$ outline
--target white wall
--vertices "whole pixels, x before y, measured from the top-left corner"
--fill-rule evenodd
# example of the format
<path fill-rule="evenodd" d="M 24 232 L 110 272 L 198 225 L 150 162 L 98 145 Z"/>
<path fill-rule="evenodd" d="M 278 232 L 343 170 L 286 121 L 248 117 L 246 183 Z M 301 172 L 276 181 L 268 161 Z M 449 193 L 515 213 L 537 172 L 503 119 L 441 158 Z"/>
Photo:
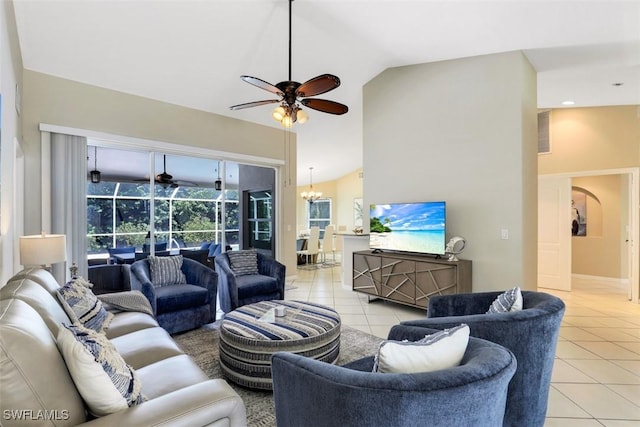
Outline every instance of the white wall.
<path fill-rule="evenodd" d="M 1 187 L 0 216 L 0 285 L 1 287 L 19 266 L 19 261 L 16 250 L 18 236 L 22 234 L 22 220 L 15 215 L 16 201 L 20 199 L 16 193 L 15 188 L 18 183 L 17 177 L 16 158 L 21 156 L 20 143 L 22 138 L 21 129 L 21 121 L 16 109 L 16 87 L 22 87 L 22 63 L 18 45 L 13 8 L 13 3 L 2 1 L 0 5 L 0 93 L 2 97 L 2 104 L 0 122 L 1 131 L 0 148 L 0 183 Z"/>
<path fill-rule="evenodd" d="M 388 69 L 364 86 L 364 164 L 364 204 L 445 200 L 447 204 L 447 238 L 460 234 L 467 239 L 467 246 L 461 257 L 473 261 L 473 291 L 501 290 L 518 284 L 526 289 L 536 289 L 537 241 L 537 153 L 536 73 L 521 52 L 506 53 Z M 501 229 L 509 229 L 509 240 L 501 240 Z"/>

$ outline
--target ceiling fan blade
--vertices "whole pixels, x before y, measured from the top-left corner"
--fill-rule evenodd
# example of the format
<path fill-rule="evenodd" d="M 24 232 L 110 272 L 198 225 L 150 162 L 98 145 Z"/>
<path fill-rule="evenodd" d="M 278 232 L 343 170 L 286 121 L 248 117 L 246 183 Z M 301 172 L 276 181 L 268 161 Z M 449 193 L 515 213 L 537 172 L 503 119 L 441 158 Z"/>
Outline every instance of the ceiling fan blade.
<path fill-rule="evenodd" d="M 296 94 L 299 97 L 305 97 L 314 96 L 328 92 L 340 86 L 340 80 L 337 76 L 329 74 L 323 74 L 307 81 L 298 87 Z"/>
<path fill-rule="evenodd" d="M 241 104 L 235 105 L 230 107 L 231 110 L 236 110 L 253 107 L 258 106 L 275 103 L 280 102 L 280 100 L 275 99 L 273 100 L 268 100 L 258 101 Z"/>
<path fill-rule="evenodd" d="M 318 99 L 313 98 L 309 99 L 304 99 L 300 101 L 304 106 L 323 112 L 336 115 L 340 115 L 344 114 L 348 112 L 348 108 L 346 105 L 333 101 L 322 99 Z"/>
<path fill-rule="evenodd" d="M 278 95 L 283 95 L 282 91 L 274 85 L 263 80 L 255 77 L 243 75 L 239 78 L 248 83 Z"/>

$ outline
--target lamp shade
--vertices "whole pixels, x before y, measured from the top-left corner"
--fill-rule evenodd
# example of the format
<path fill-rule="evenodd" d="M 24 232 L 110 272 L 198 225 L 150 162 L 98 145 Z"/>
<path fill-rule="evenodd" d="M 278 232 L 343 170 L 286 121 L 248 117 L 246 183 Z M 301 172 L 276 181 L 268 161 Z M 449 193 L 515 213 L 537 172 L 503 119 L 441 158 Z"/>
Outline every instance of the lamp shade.
<path fill-rule="evenodd" d="M 23 236 L 19 238 L 20 254 L 20 261 L 23 266 L 45 265 L 49 265 L 60 262 L 66 261 L 66 235 L 48 235 L 43 233 L 38 235 Z"/>

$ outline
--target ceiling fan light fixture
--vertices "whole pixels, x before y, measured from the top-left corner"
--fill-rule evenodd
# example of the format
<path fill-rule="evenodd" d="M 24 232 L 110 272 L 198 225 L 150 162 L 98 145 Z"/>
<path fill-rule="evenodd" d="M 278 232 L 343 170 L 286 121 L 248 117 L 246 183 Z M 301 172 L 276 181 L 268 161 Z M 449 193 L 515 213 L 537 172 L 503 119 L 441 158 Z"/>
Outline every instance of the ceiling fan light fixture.
<path fill-rule="evenodd" d="M 259 88 L 278 96 L 280 99 L 272 99 L 250 102 L 231 106 L 230 110 L 236 110 L 276 103 L 280 103 L 280 106 L 275 108 L 272 113 L 272 117 L 284 127 L 289 129 L 295 122 L 304 123 L 309 119 L 306 112 L 301 113 L 300 104 L 315 110 L 335 115 L 341 115 L 348 112 L 347 106 L 334 101 L 312 97 L 328 92 L 340 86 L 340 80 L 337 76 L 330 74 L 323 74 L 301 83 L 292 80 L 291 72 L 292 68 L 292 4 L 293 0 L 289 0 L 289 67 L 288 80 L 280 82 L 274 85 L 259 78 L 246 75 L 239 76 L 242 80 Z"/>
<path fill-rule="evenodd" d="M 290 128 L 293 124 L 295 121 L 293 117 L 290 112 L 287 112 L 281 121 L 282 126 L 286 128 Z"/>
<path fill-rule="evenodd" d="M 281 122 L 285 116 L 286 114 L 285 108 L 282 106 L 277 106 L 273 111 L 272 116 L 276 121 Z"/>
<path fill-rule="evenodd" d="M 297 120 L 298 123 L 303 124 L 307 122 L 309 118 L 308 114 L 304 110 L 300 109 L 298 109 L 296 114 Z"/>

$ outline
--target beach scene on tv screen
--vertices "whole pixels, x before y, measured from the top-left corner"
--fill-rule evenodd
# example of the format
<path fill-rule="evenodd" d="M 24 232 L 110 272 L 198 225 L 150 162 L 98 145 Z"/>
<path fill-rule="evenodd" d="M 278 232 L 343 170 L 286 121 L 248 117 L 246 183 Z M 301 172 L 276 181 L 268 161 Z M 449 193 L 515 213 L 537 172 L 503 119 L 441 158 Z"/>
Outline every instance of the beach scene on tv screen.
<path fill-rule="evenodd" d="M 389 204 L 370 205 L 370 248 L 375 249 L 380 249 L 437 254 L 444 254 L 445 244 L 445 202 L 427 202 L 423 203 Z"/>

